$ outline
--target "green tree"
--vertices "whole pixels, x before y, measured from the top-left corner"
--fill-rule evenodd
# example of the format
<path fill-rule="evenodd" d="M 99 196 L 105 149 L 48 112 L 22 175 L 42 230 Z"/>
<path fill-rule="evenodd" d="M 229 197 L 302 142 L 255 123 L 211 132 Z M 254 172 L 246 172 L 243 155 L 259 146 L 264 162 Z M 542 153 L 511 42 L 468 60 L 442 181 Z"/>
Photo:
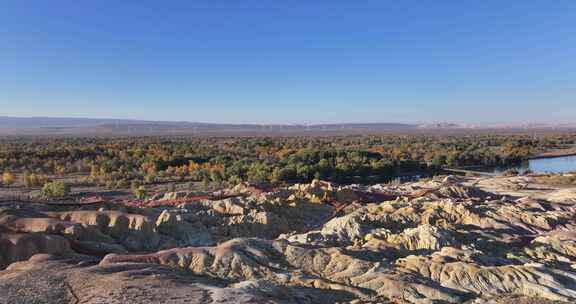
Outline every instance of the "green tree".
<path fill-rule="evenodd" d="M 221 184 L 224 179 L 222 175 L 222 172 L 218 170 L 214 170 L 210 172 L 210 179 L 219 185 Z"/>
<path fill-rule="evenodd" d="M 59 198 L 67 196 L 70 192 L 70 187 L 66 183 L 59 181 L 55 181 L 57 182 L 50 182 L 43 185 L 41 192 L 43 196 L 50 198 Z"/>
<path fill-rule="evenodd" d="M 147 193 L 146 188 L 145 190 L 144 186 L 139 186 L 133 189 L 133 195 L 138 199 L 143 199 L 146 197 Z"/>
<path fill-rule="evenodd" d="M 242 181 L 242 180 L 239 176 L 235 175 L 231 175 L 228 179 L 228 182 L 233 185 L 237 185 L 241 183 Z"/>
<path fill-rule="evenodd" d="M 298 167 L 297 168 L 297 178 L 301 180 L 302 181 L 308 181 L 310 178 L 311 173 L 310 171 L 310 167 L 307 165 L 303 165 Z"/>
<path fill-rule="evenodd" d="M 281 169 L 277 167 L 274 167 L 270 176 L 270 181 L 274 184 L 276 184 L 280 182 L 281 180 Z"/>
<path fill-rule="evenodd" d="M 132 180 L 131 184 L 131 188 L 133 192 L 134 190 L 140 188 L 138 187 L 142 186 L 142 184 L 139 180 Z"/>
<path fill-rule="evenodd" d="M 329 177 L 331 173 L 331 169 L 330 162 L 326 159 L 321 159 L 318 163 L 317 165 L 319 177 L 316 179 L 325 179 Z"/>
<path fill-rule="evenodd" d="M 314 177 L 314 179 L 319 180 L 321 179 L 321 175 L 320 172 L 315 172 Z"/>
<path fill-rule="evenodd" d="M 255 184 L 260 184 L 264 183 L 268 181 L 268 177 L 270 173 L 270 168 L 264 164 L 262 163 L 253 163 L 250 167 L 247 173 L 248 177 L 248 181 Z"/>
<path fill-rule="evenodd" d="M 446 162 L 446 158 L 447 159 L 445 155 L 436 155 L 432 160 L 432 165 L 439 167 L 443 166 Z"/>

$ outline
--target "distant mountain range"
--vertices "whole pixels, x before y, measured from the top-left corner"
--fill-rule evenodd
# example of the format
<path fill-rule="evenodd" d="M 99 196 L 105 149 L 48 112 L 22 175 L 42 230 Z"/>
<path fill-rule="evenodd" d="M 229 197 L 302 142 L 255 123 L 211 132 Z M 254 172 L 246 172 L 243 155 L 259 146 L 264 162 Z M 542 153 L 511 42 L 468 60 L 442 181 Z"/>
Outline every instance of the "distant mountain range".
<path fill-rule="evenodd" d="M 460 124 L 446 123 L 424 124 L 384 123 L 353 123 L 331 124 L 298 125 L 278 124 L 231 124 L 157 121 L 118 119 L 72 118 L 28 117 L 0 117 L 0 135 L 82 135 L 93 136 L 170 135 L 212 135 L 227 136 L 240 135 L 244 136 L 255 135 L 319 135 L 401 133 L 448 132 L 463 132 L 477 130 L 495 129 L 518 130 L 576 130 L 576 124 Z"/>

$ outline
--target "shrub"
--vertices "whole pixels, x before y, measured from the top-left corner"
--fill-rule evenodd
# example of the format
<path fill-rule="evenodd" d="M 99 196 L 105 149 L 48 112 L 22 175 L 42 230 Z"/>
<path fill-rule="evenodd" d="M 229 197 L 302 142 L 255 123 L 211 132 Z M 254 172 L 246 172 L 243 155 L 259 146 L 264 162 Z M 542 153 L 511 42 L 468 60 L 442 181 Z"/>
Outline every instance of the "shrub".
<path fill-rule="evenodd" d="M 70 192 L 70 187 L 66 183 L 57 181 L 58 182 L 49 182 L 45 184 L 44 185 L 41 191 L 42 195 L 49 198 L 59 198 L 67 196 Z"/>
<path fill-rule="evenodd" d="M 131 191 L 133 191 L 133 195 L 138 199 L 143 199 L 147 196 L 147 192 L 144 186 L 138 186 Z"/>
<path fill-rule="evenodd" d="M 11 172 L 6 171 L 6 172 L 3 173 L 2 178 L 2 183 L 5 185 L 9 185 L 13 184 L 15 180 L 14 177 Z"/>

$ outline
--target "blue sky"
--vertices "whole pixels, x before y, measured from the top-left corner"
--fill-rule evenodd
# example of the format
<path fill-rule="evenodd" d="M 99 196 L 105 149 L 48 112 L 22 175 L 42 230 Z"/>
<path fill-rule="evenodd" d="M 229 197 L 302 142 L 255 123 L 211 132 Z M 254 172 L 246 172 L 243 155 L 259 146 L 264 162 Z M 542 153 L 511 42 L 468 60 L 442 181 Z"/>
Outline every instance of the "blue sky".
<path fill-rule="evenodd" d="M 576 0 L 537 1 L 461 1 L 305 1 L 142 1 L 3 0 L 0 4 L 0 116 L 100 117 L 242 123 L 415 122 L 575 122 L 576 112 Z"/>

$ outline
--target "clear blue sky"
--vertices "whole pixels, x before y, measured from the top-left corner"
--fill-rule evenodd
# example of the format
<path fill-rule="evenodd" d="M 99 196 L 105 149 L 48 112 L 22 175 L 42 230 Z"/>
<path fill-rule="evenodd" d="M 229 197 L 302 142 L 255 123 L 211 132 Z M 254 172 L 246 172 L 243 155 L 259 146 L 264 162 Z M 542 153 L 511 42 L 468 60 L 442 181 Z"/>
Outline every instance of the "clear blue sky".
<path fill-rule="evenodd" d="M 0 4 L 0 116 L 101 117 L 243 123 L 406 122 L 576 122 L 576 0 L 391 1 L 314 1 L 306 0 L 284 1 L 154 1 L 2 0 Z"/>

